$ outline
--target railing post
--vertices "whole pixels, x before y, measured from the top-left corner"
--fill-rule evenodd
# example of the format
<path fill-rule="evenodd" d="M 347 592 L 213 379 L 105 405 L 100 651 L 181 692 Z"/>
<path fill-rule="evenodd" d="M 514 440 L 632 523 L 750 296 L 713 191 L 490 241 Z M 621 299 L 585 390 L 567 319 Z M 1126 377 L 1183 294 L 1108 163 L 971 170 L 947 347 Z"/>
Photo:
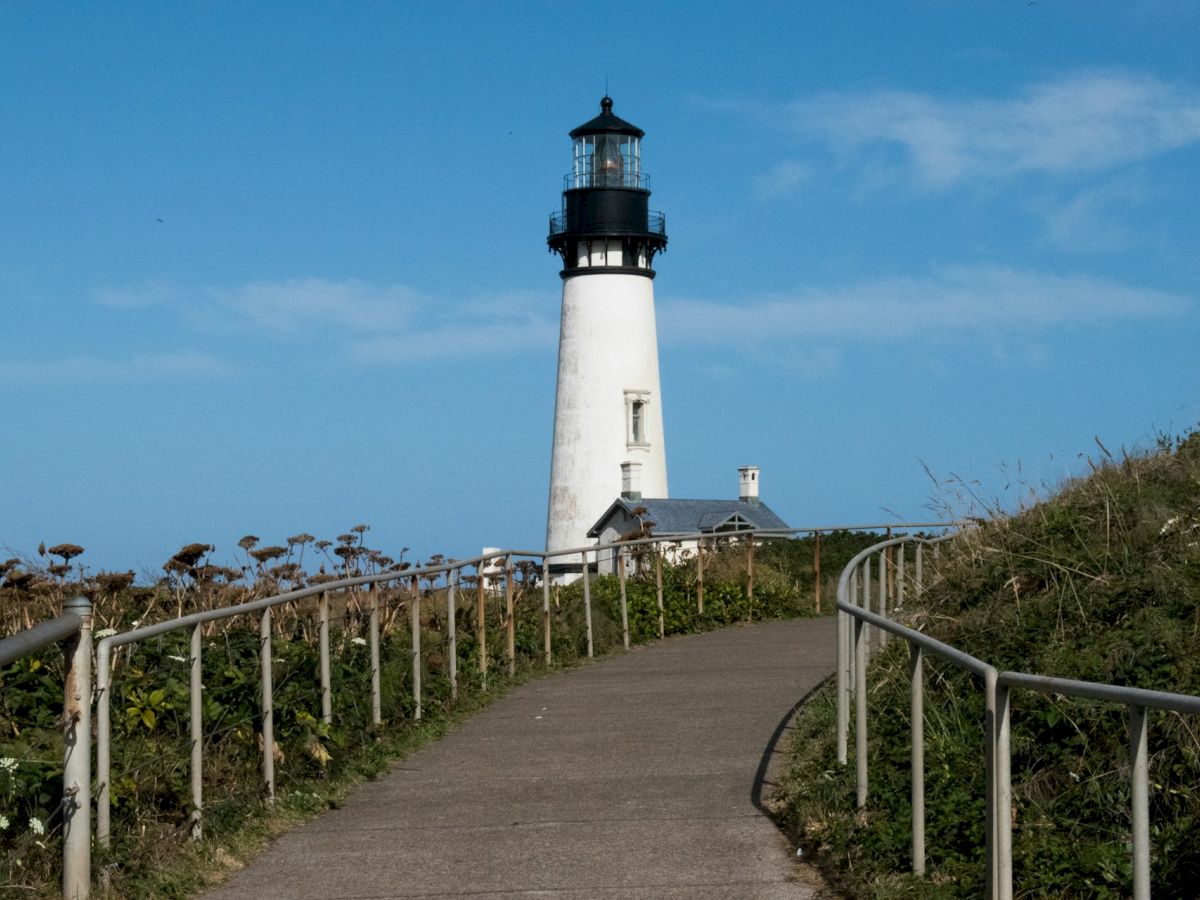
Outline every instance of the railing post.
<path fill-rule="evenodd" d="M 697 554 L 696 558 L 697 566 L 697 611 L 698 615 L 703 616 L 704 612 L 704 586 L 703 567 L 704 559 L 703 555 L 704 549 L 704 542 L 702 537 L 697 540 Z"/>
<path fill-rule="evenodd" d="M 665 631 L 664 600 L 662 566 L 662 552 L 661 545 L 656 542 L 655 546 L 656 586 L 658 618 L 658 638 L 663 639 Z"/>
<path fill-rule="evenodd" d="M 423 711 L 421 673 L 420 595 L 419 582 L 419 576 L 412 576 L 412 593 L 410 605 L 411 659 L 412 685 L 414 705 L 414 720 L 421 721 Z"/>
<path fill-rule="evenodd" d="M 514 592 L 514 569 L 511 557 L 507 557 L 505 571 L 505 603 L 507 669 L 509 677 L 515 676 L 515 637 Z"/>
<path fill-rule="evenodd" d="M 919 541 L 916 545 L 915 554 L 915 565 L 914 580 L 915 593 L 918 600 L 922 597 L 924 589 L 923 578 L 923 555 L 924 543 Z"/>
<path fill-rule="evenodd" d="M 821 614 L 822 609 L 821 592 L 822 588 L 821 581 L 821 532 L 817 531 L 814 535 L 813 566 L 814 566 L 814 601 L 816 614 Z"/>
<path fill-rule="evenodd" d="M 867 661 L 866 650 L 866 626 L 862 620 L 855 618 L 854 624 L 855 646 L 856 762 L 856 801 L 858 809 L 865 807 L 868 794 L 867 733 L 867 701 L 866 678 Z"/>
<path fill-rule="evenodd" d="M 901 544 L 897 546 L 896 575 L 896 581 L 895 610 L 902 610 L 904 605 L 905 595 L 906 553 L 906 544 Z"/>
<path fill-rule="evenodd" d="M 191 752 L 190 759 L 192 839 L 199 840 L 202 836 L 203 778 L 202 647 L 202 624 L 198 624 L 193 627 L 190 641 L 189 664 L 190 671 L 189 688 L 189 707 Z"/>
<path fill-rule="evenodd" d="M 79 616 L 80 630 L 64 647 L 66 666 L 63 731 L 64 747 L 63 798 L 63 895 L 68 900 L 80 900 L 89 896 L 91 879 L 91 713 L 92 689 L 92 603 L 84 597 L 74 597 L 64 602 L 64 609 Z"/>
<path fill-rule="evenodd" d="M 925 876 L 925 785 L 924 721 L 923 704 L 924 696 L 923 649 L 918 645 L 912 642 L 909 646 L 910 654 L 910 675 L 911 687 L 910 700 L 911 792 L 912 827 L 912 865 L 914 876 Z"/>
<path fill-rule="evenodd" d="M 477 629 L 478 651 L 479 656 L 478 665 L 484 690 L 487 686 L 487 671 L 488 667 L 487 654 L 486 616 L 484 563 L 482 559 L 476 566 L 477 594 Z"/>
<path fill-rule="evenodd" d="M 273 805 L 275 797 L 273 723 L 274 717 L 273 708 L 272 640 L 271 608 L 263 609 L 260 621 L 260 666 L 261 688 L 261 731 L 263 747 L 262 774 L 266 791 L 266 805 Z"/>
<path fill-rule="evenodd" d="M 878 606 L 878 611 L 881 616 L 887 617 L 887 593 L 889 581 L 891 577 L 890 568 L 888 564 L 891 548 L 886 549 L 887 556 L 881 552 L 879 563 Z M 880 648 L 886 645 L 889 635 L 886 629 L 880 628 L 877 641 Z"/>
<path fill-rule="evenodd" d="M 1151 893 L 1151 866 L 1149 817 L 1147 707 L 1131 704 L 1128 709 L 1131 763 L 1131 795 L 1133 894 L 1135 900 L 1149 900 Z"/>
<path fill-rule="evenodd" d="M 994 900 L 999 899 L 999 873 L 997 849 L 998 842 L 997 769 L 996 739 L 997 725 L 997 671 L 989 666 L 985 674 L 985 692 L 986 708 L 984 730 L 986 794 L 986 858 L 987 862 L 986 895 Z"/>
<path fill-rule="evenodd" d="M 368 589 L 369 616 L 368 621 L 368 636 L 371 676 L 371 697 L 372 723 L 379 726 L 382 721 L 382 714 L 380 644 L 380 619 L 379 596 L 377 585 L 373 582 Z M 328 672 L 323 676 L 328 680 Z"/>
<path fill-rule="evenodd" d="M 332 724 L 332 709 L 330 663 L 329 604 L 327 592 L 323 591 L 318 596 L 319 673 L 321 697 L 321 711 L 322 719 L 325 724 Z"/>
<path fill-rule="evenodd" d="M 630 645 L 625 564 L 623 547 L 618 545 L 614 557 L 618 573 L 620 592 L 620 609 L 624 650 L 630 650 Z"/>
<path fill-rule="evenodd" d="M 552 663 L 552 640 L 550 598 L 550 578 L 548 557 L 543 557 L 542 564 L 543 608 L 543 632 L 545 665 L 549 667 Z"/>
<path fill-rule="evenodd" d="M 869 611 L 871 610 L 872 557 L 868 555 L 862 563 L 863 573 L 861 587 L 861 598 L 858 604 L 859 608 Z M 868 643 L 864 650 L 865 658 L 869 658 L 870 652 L 869 644 L 872 628 L 869 624 L 863 623 L 863 631 Z M 857 664 L 857 654 L 855 660 Z"/>
<path fill-rule="evenodd" d="M 448 667 L 451 686 L 451 700 L 458 700 L 457 666 L 456 610 L 457 570 L 451 569 L 446 572 L 447 584 L 447 611 L 448 653 Z"/>
<path fill-rule="evenodd" d="M 754 556 L 755 544 L 754 535 L 752 534 L 748 537 L 747 560 L 747 581 L 746 585 L 747 603 L 747 621 L 750 621 L 752 617 L 750 611 L 752 607 L 754 594 Z"/>
<path fill-rule="evenodd" d="M 847 764 L 849 687 L 848 679 L 849 667 L 849 642 L 848 638 L 849 622 L 848 614 L 837 608 L 835 615 L 837 619 L 837 662 L 836 679 L 837 723 L 836 734 L 838 763 L 843 766 Z M 852 573 L 851 580 L 855 577 Z"/>
<path fill-rule="evenodd" d="M 107 641 L 102 640 L 97 647 L 96 658 L 97 673 L 96 690 L 97 736 L 96 759 L 97 763 L 96 838 L 98 846 L 105 848 L 110 847 L 111 809 L 110 776 L 111 762 L 111 646 Z"/>
<path fill-rule="evenodd" d="M 586 550 L 581 552 L 583 571 L 583 585 L 587 648 L 587 658 L 593 658 L 593 639 L 590 584 L 590 572 L 588 564 L 588 554 Z"/>
<path fill-rule="evenodd" d="M 996 769 L 996 817 L 997 895 L 1000 900 L 1013 900 L 1012 879 L 1013 875 L 1012 846 L 1011 743 L 1010 720 L 1010 687 L 998 683 L 996 690 L 996 744 L 994 753 Z"/>

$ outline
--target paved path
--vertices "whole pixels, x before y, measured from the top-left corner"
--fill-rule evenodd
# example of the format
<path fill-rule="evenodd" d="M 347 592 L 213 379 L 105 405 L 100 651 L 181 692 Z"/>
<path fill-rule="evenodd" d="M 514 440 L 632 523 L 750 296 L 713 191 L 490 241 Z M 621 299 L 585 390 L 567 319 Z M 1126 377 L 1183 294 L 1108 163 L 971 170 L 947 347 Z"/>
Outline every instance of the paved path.
<path fill-rule="evenodd" d="M 759 807 L 760 796 L 771 792 L 771 762 L 782 761 L 774 746 L 795 703 L 834 669 L 834 621 L 828 618 L 765 623 L 676 638 L 615 658 L 530 682 L 396 765 L 390 773 L 353 791 L 344 805 L 281 837 L 257 860 L 205 897 L 211 900 L 286 898 L 533 898 L 739 898 L 774 900 L 813 897 L 815 876 L 796 864 L 786 841 Z"/>

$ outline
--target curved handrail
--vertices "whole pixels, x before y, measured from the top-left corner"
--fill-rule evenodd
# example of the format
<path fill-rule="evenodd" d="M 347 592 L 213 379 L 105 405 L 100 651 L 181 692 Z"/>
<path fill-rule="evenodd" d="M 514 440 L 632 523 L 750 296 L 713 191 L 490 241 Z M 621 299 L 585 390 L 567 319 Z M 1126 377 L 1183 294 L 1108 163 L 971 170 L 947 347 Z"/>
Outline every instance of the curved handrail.
<path fill-rule="evenodd" d="M 836 605 L 838 611 L 837 750 L 839 765 L 847 764 L 850 695 L 855 699 L 856 803 L 862 809 L 868 797 L 866 680 L 869 646 L 868 626 L 904 639 L 909 645 L 912 682 L 909 719 L 912 760 L 912 853 L 914 874 L 924 875 L 923 653 L 927 650 L 983 678 L 987 711 L 985 731 L 988 833 L 987 849 L 989 897 L 1012 899 L 1011 735 L 1010 731 L 1011 689 L 1016 688 L 1124 704 L 1128 709 L 1130 731 L 1133 882 L 1135 900 L 1150 898 L 1150 851 L 1146 709 L 1153 708 L 1200 716 L 1200 697 L 1121 685 L 1000 670 L 984 661 L 886 616 L 887 582 L 894 572 L 884 572 L 884 553 L 898 548 L 902 574 L 906 547 L 915 546 L 917 567 L 916 590 L 922 591 L 922 549 L 956 537 L 952 534 L 932 539 L 905 536 L 879 542 L 855 555 L 839 575 Z M 871 559 L 880 555 L 879 588 L 880 611 L 870 610 Z M 852 602 L 856 582 L 861 587 L 862 605 Z"/>

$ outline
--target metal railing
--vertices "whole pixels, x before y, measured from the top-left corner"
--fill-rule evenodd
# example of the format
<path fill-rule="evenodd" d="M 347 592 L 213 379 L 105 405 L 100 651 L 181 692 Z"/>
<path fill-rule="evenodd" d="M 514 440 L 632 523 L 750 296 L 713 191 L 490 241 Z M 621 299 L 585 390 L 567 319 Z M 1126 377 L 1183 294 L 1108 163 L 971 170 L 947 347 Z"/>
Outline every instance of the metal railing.
<path fill-rule="evenodd" d="M 563 190 L 587 188 L 624 188 L 650 190 L 650 175 L 623 165 L 619 170 L 607 170 L 597 166 L 588 165 L 578 171 L 566 174 L 563 178 Z"/>
<path fill-rule="evenodd" d="M 188 696 L 191 835 L 202 837 L 204 804 L 203 629 L 206 624 L 242 616 L 258 616 L 260 718 L 262 742 L 261 775 L 267 804 L 275 797 L 273 640 L 272 610 L 284 604 L 315 597 L 317 602 L 321 719 L 328 725 L 334 718 L 330 657 L 330 595 L 366 587 L 372 725 L 382 723 L 380 624 L 382 584 L 409 584 L 413 718 L 423 717 L 420 582 L 445 579 L 447 673 L 453 699 L 458 693 L 458 658 L 455 611 L 466 577 L 473 577 L 477 612 L 478 665 L 485 678 L 490 665 L 484 616 L 488 578 L 498 577 L 504 605 L 504 660 L 508 675 L 515 674 L 515 571 L 518 558 L 541 563 L 543 662 L 553 664 L 550 560 L 565 560 L 581 573 L 587 657 L 594 656 L 591 585 L 593 573 L 606 553 L 618 577 L 622 646 L 631 647 L 627 586 L 628 567 L 635 557 L 648 564 L 647 554 L 653 554 L 659 638 L 665 634 L 663 560 L 678 562 L 681 548 L 694 549 L 696 612 L 704 615 L 705 563 L 719 545 L 740 542 L 746 545 L 746 593 L 753 600 L 755 546 L 762 541 L 814 536 L 815 609 L 821 608 L 821 533 L 952 527 L 958 522 L 836 525 L 777 530 L 747 530 L 659 536 L 551 551 L 499 550 L 477 557 L 416 568 L 343 578 L 229 606 L 202 611 L 103 637 L 96 643 L 94 697 L 96 706 L 95 839 L 100 848 L 111 846 L 113 660 L 116 649 L 190 628 Z M 90 602 L 80 597 L 67 603 L 64 615 L 0 642 L 0 667 L 57 641 L 74 640 L 66 687 L 64 806 L 64 896 L 73 899 L 89 897 L 91 861 L 91 777 L 90 756 L 92 677 Z"/>
<path fill-rule="evenodd" d="M 61 803 L 63 838 L 63 896 L 69 900 L 88 897 L 90 887 L 91 849 L 90 817 L 91 785 L 92 603 L 85 598 L 75 597 L 66 601 L 61 615 L 0 641 L 0 669 L 53 644 L 64 643 L 65 660 L 63 734 L 63 794 Z"/>
<path fill-rule="evenodd" d="M 575 229 L 569 228 L 566 214 L 562 212 L 554 213 L 549 216 L 549 237 L 570 231 L 579 234 L 639 234 L 666 235 L 665 214 L 658 211 L 649 211 L 645 219 L 614 219 L 608 218 L 598 221 L 589 218 L 587 228 Z"/>
<path fill-rule="evenodd" d="M 987 895 L 998 900 L 1011 900 L 1013 892 L 1011 753 L 1011 697 L 1014 687 L 1126 705 L 1130 738 L 1133 895 L 1136 900 L 1150 898 L 1150 851 L 1147 710 L 1152 708 L 1200 715 L 1200 697 L 1002 670 L 890 618 L 888 608 L 903 610 L 906 582 L 919 594 L 924 590 L 924 549 L 939 553 L 939 543 L 955 535 L 934 539 L 904 537 L 883 541 L 858 553 L 843 569 L 837 587 L 838 659 L 836 678 L 838 764 L 847 765 L 851 697 L 854 701 L 856 805 L 863 809 L 869 797 L 867 683 L 872 628 L 878 630 L 876 645 L 884 645 L 890 635 L 905 639 L 909 645 L 912 842 L 912 873 L 925 875 L 924 702 L 924 656 L 929 652 L 979 677 L 983 682 L 986 709 L 984 726 L 987 826 Z M 912 577 L 905 572 L 908 547 L 915 549 Z M 876 597 L 876 611 L 872 611 L 872 595 Z M 872 560 L 876 561 L 873 590 Z"/>

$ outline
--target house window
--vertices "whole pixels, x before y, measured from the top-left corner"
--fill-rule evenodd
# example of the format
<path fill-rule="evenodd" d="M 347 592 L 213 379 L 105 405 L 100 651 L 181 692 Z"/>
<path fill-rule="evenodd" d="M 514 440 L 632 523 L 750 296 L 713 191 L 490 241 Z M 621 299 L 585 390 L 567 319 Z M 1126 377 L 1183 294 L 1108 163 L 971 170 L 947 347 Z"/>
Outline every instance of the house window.
<path fill-rule="evenodd" d="M 642 390 L 625 390 L 625 398 L 627 433 L 626 439 L 628 449 L 649 447 L 647 432 L 647 421 L 650 392 Z"/>

